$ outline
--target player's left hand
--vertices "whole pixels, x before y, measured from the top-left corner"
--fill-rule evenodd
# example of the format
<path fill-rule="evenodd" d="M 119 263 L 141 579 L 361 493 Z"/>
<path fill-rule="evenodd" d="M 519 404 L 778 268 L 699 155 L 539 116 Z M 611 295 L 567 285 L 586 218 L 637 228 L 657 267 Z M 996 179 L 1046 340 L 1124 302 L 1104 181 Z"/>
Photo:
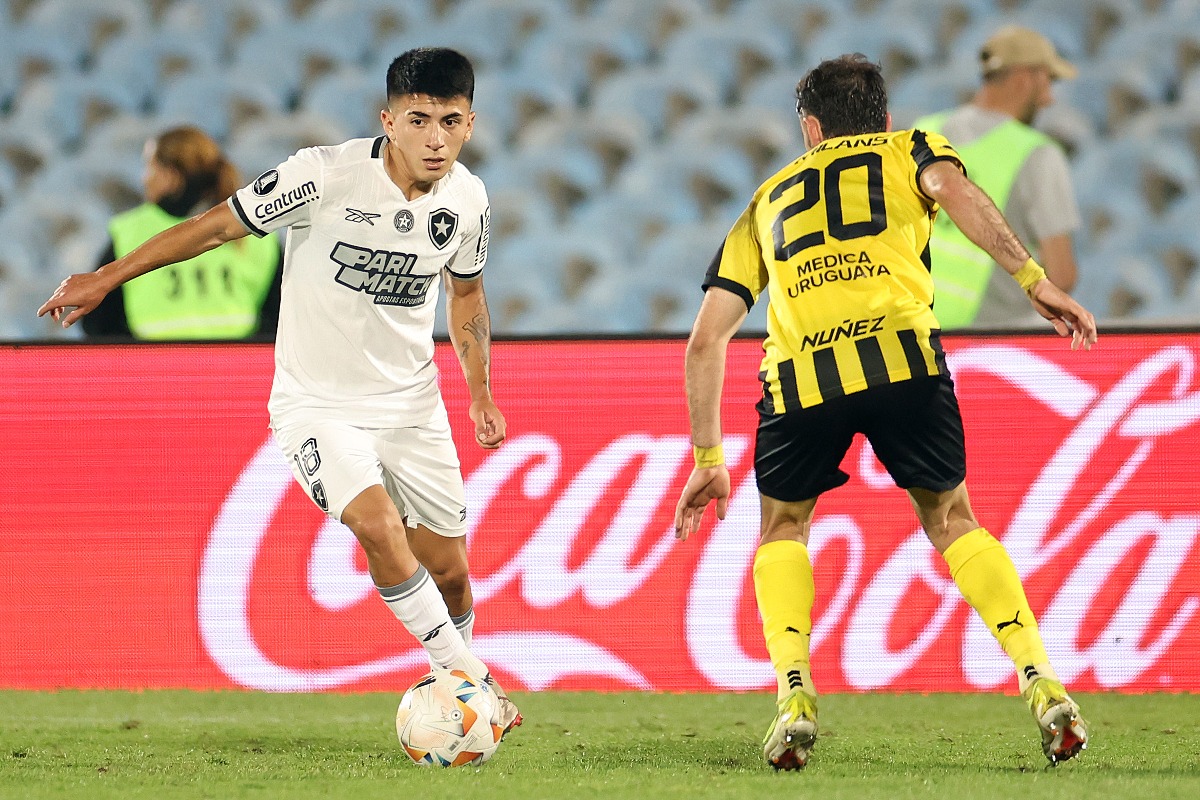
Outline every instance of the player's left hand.
<path fill-rule="evenodd" d="M 477 443 L 482 447 L 490 450 L 497 449 L 506 438 L 506 422 L 504 417 L 492 400 L 479 400 L 471 403 L 469 411 L 469 415 L 474 423 Z"/>
<path fill-rule="evenodd" d="M 676 536 L 678 540 L 686 540 L 690 534 L 698 531 L 703 514 L 709 503 L 716 500 L 716 517 L 721 520 L 725 519 L 731 484 L 727 467 L 722 464 L 712 467 L 693 469 L 677 505 L 674 521 Z"/>
<path fill-rule="evenodd" d="M 1072 336 L 1072 350 L 1090 350 L 1097 340 L 1097 329 L 1093 315 L 1069 295 L 1054 285 L 1049 279 L 1039 281 L 1034 285 L 1030 294 L 1030 299 L 1036 311 L 1051 323 L 1059 336 Z"/>
<path fill-rule="evenodd" d="M 36 312 L 39 317 L 48 313 L 65 328 L 69 327 L 82 317 L 96 308 L 112 288 L 106 278 L 97 272 L 70 275 L 64 279 L 52 296 Z"/>

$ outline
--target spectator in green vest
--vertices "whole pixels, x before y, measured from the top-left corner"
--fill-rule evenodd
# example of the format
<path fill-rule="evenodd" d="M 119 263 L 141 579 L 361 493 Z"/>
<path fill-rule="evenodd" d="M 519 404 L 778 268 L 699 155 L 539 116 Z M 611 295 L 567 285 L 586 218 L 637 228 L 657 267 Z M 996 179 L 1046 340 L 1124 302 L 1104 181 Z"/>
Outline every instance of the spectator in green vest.
<path fill-rule="evenodd" d="M 277 321 L 281 280 L 279 239 L 273 235 L 261 239 L 249 238 L 227 243 L 202 255 L 137 278 L 113 292 L 84 320 L 83 329 L 88 338 L 131 338 L 139 340 L 210 340 L 260 338 L 273 340 Z M 226 201 L 243 183 L 238 170 L 226 159 L 216 141 L 195 127 L 178 127 L 166 131 L 145 144 L 144 204 L 114 217 L 109 224 L 110 241 L 96 268 L 130 252 L 144 241 L 193 215 Z"/>
<path fill-rule="evenodd" d="M 958 151 L 972 180 L 990 195 L 1022 242 L 1027 244 L 1053 283 L 1066 292 L 1076 285 L 1078 271 L 1073 249 L 1073 234 L 1082 224 L 1065 154 L 1054 140 L 1032 127 L 1036 114 L 1053 103 L 1052 82 L 1077 76 L 1077 68 L 1060 56 L 1047 38 L 1028 28 L 1005 26 L 990 37 L 980 50 L 982 85 L 968 104 L 917 120 L 912 127 L 943 134 Z M 1043 322 L 1031 309 L 1024 292 L 983 251 L 971 243 L 943 213 L 937 219 L 929 249 L 935 286 L 934 312 L 944 330 L 973 325 L 1009 326 Z"/>

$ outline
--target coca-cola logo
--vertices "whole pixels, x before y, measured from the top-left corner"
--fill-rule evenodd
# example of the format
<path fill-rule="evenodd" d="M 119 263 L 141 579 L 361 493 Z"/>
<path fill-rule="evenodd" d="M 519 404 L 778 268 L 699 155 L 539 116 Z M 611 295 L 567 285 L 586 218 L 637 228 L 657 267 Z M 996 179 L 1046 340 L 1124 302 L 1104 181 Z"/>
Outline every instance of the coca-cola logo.
<path fill-rule="evenodd" d="M 1031 437 L 1056 437 L 1036 444 L 1042 463 L 1020 486 L 973 488 L 973 495 L 1010 492 L 1013 503 L 1006 520 L 983 520 L 1006 546 L 1026 583 L 1050 592 L 1037 621 L 1060 676 L 1069 681 L 1088 673 L 1100 687 L 1127 686 L 1160 661 L 1197 621 L 1200 593 L 1181 581 L 1200 537 L 1200 513 L 1121 504 L 1131 488 L 1155 480 L 1155 450 L 1185 434 L 1194 443 L 1200 407 L 1193 350 L 1177 345 L 1154 352 L 1105 389 L 1021 347 L 986 344 L 955 349 L 947 355 L 960 388 L 977 380 L 1000 382 L 1011 400 L 1002 411 Z M 682 659 L 714 689 L 759 689 L 775 683 L 769 661 L 746 640 L 744 602 L 757 538 L 759 502 L 750 463 L 751 433 L 725 436 L 726 461 L 738 479 L 725 520 L 684 544 L 676 544 L 669 526 L 648 530 L 663 504 L 673 504 L 692 455 L 687 435 L 618 431 L 578 469 L 567 470 L 569 437 L 540 432 L 517 434 L 468 473 L 469 547 L 501 496 L 509 507 L 549 507 L 540 519 L 524 520 L 526 537 L 499 563 L 472 578 L 477 610 L 496 602 L 540 612 L 578 601 L 595 610 L 623 608 L 651 586 L 680 585 L 683 600 L 671 617 L 652 621 L 683 641 L 670 658 Z M 984 626 L 965 611 L 957 589 L 939 569 L 915 520 L 896 546 L 881 552 L 862 516 L 850 508 L 824 513 L 819 505 L 809 546 L 818 572 L 827 582 L 812 633 L 812 652 L 837 654 L 824 682 L 861 690 L 892 686 L 933 648 L 954 641 L 965 688 L 989 689 L 1012 681 L 1012 667 Z M 211 658 L 230 679 L 243 686 L 278 691 L 329 689 L 421 666 L 427 659 L 415 642 L 389 656 L 323 669 L 284 665 L 256 640 L 248 600 L 262 538 L 293 480 L 273 442 L 267 441 L 241 471 L 212 527 L 199 573 L 198 612 L 201 636 Z M 606 629 L 520 628 L 518 616 L 508 631 L 477 636 L 472 647 L 481 658 L 536 690 L 575 676 L 595 676 L 633 689 L 679 688 L 657 684 L 635 654 L 623 652 L 621 627 L 645 621 L 613 618 Z M 310 601 L 332 612 L 351 610 L 374 593 L 369 576 L 355 564 L 356 543 L 344 527 L 327 521 L 312 541 L 306 584 Z M 890 479 L 865 446 L 847 469 L 869 491 L 891 491 Z M 693 555 L 686 573 L 662 574 L 681 547 Z M 617 503 L 604 505 L 618 475 L 632 472 Z M 915 593 L 930 598 L 915 623 L 906 603 Z M 1024 463 L 1022 441 L 997 456 Z M 913 633 L 896 640 L 900 626 Z"/>

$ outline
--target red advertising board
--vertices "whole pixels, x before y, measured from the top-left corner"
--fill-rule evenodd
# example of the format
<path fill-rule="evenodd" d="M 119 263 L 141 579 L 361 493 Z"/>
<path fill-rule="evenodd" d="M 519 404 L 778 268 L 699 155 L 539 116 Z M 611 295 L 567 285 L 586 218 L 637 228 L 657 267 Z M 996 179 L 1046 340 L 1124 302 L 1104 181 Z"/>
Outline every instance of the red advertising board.
<path fill-rule="evenodd" d="M 268 431 L 265 407 L 272 366 L 269 346 L 10 347 L 0 349 L 0 450 L 7 478 L 0 549 L 0 687 L 243 687 L 278 691 L 398 689 L 422 672 L 426 658 L 378 599 L 351 534 L 322 515 L 293 480 Z M 735 487 L 727 518 L 681 544 L 672 538 L 671 515 L 691 459 L 682 386 L 683 341 L 501 342 L 493 350 L 494 385 L 509 424 L 509 440 L 498 452 L 473 444 L 462 381 L 450 349 L 439 348 L 442 383 L 461 452 L 470 508 L 469 545 L 478 618 L 473 648 L 511 687 L 755 691 L 773 686 L 748 574 L 759 525 L 752 462 L 759 342 L 739 339 L 731 345 L 724 412 L 725 448 Z M 944 338 L 967 428 L 969 481 L 977 516 L 1009 548 L 1059 674 L 1076 690 L 1200 690 L 1200 375 L 1200 335 L 1107 335 L 1096 352 L 1079 353 L 1057 337 Z M 852 480 L 820 500 L 811 540 L 818 594 L 813 633 L 814 677 L 821 691 L 1012 690 L 1012 667 L 960 597 L 899 491 L 860 439 L 842 464 Z"/>

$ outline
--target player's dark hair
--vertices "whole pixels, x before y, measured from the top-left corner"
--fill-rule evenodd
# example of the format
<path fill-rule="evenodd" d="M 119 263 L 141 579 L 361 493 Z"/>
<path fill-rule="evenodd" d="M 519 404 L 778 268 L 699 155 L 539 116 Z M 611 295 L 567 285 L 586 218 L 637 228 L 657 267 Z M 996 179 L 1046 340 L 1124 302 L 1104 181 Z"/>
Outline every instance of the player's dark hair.
<path fill-rule="evenodd" d="M 448 48 L 417 48 L 405 52 L 392 61 L 387 72 L 387 98 L 391 98 L 414 94 L 425 94 L 442 100 L 462 96 L 472 102 L 475 82 L 472 64 L 463 54 Z"/>
<path fill-rule="evenodd" d="M 816 117 L 820 121 L 822 133 L 826 138 L 881 132 L 887 130 L 887 92 L 880 66 L 870 61 L 860 52 L 824 61 L 804 76 L 796 86 L 797 111 Z"/>

